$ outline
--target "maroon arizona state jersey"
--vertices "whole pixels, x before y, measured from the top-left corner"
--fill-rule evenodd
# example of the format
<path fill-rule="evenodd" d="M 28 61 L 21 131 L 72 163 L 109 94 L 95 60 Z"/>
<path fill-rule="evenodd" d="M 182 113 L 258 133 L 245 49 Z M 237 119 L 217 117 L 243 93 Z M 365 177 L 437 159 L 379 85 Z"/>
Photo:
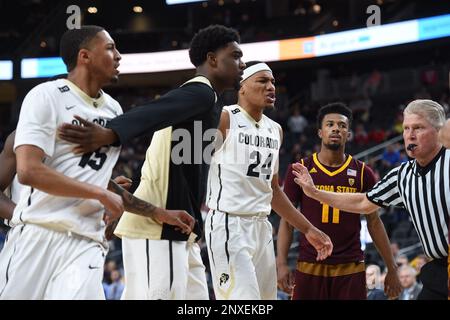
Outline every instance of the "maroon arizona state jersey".
<path fill-rule="evenodd" d="M 310 222 L 328 235 L 331 239 L 333 243 L 333 252 L 327 259 L 321 262 L 327 264 L 337 264 L 360 261 L 364 259 L 363 253 L 360 247 L 360 215 L 342 211 L 308 197 L 303 193 L 301 189 L 294 181 L 295 176 L 292 173 L 292 168 L 290 164 L 287 171 L 284 186 L 285 193 L 295 206 L 300 205 L 301 211 Z M 372 170 L 362 162 L 354 159 L 349 154 L 344 164 L 340 167 L 329 167 L 320 163 L 315 152 L 313 155 L 300 161 L 308 170 L 317 188 L 324 190 L 335 192 L 347 192 L 354 193 L 368 191 L 375 183 L 375 178 Z M 317 252 L 309 243 L 301 233 L 300 238 L 299 261 L 310 262 L 316 262 Z"/>

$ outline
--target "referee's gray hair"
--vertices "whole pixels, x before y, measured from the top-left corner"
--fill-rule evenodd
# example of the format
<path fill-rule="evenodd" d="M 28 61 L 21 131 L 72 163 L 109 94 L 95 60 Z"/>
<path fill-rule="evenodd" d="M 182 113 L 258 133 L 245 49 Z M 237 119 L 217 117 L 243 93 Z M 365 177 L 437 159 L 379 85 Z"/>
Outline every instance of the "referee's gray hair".
<path fill-rule="evenodd" d="M 445 112 L 443 107 L 438 103 L 432 100 L 424 99 L 419 99 L 411 102 L 407 106 L 404 111 L 404 114 L 416 114 L 425 117 L 432 126 L 438 130 L 443 127 L 446 120 Z"/>

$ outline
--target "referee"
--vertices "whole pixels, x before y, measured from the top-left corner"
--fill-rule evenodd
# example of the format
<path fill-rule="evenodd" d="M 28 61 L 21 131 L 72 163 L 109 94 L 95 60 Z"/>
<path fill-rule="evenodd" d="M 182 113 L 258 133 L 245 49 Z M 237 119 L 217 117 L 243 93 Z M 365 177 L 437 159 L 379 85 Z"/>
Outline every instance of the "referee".
<path fill-rule="evenodd" d="M 450 203 L 450 150 L 445 149 L 439 141 L 438 134 L 445 121 L 445 113 L 442 105 L 430 100 L 415 100 L 408 105 L 404 111 L 403 135 L 408 156 L 415 159 L 404 163 L 393 169 L 367 193 L 334 193 L 316 189 L 306 168 L 298 163 L 293 166 L 296 177 L 295 181 L 300 185 L 308 196 L 336 208 L 350 212 L 370 214 L 380 207 L 396 206 L 405 208 L 408 212 L 418 234 L 425 253 L 432 260 L 421 268 L 421 277 L 423 288 L 417 299 L 423 300 L 438 299 L 447 299 L 448 290 L 447 285 L 448 230 Z"/>

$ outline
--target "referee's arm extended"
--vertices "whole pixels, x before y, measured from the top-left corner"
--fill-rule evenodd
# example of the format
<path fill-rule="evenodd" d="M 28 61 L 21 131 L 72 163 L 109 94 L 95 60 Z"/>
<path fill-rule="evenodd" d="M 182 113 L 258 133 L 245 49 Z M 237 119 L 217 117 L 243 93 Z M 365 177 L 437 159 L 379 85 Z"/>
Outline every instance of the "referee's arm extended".
<path fill-rule="evenodd" d="M 292 166 L 295 177 L 294 181 L 302 187 L 304 193 L 309 197 L 344 211 L 360 214 L 370 214 L 376 212 L 380 207 L 367 199 L 366 193 L 338 193 L 321 190 L 316 188 L 313 181 L 306 168 L 298 162 Z"/>

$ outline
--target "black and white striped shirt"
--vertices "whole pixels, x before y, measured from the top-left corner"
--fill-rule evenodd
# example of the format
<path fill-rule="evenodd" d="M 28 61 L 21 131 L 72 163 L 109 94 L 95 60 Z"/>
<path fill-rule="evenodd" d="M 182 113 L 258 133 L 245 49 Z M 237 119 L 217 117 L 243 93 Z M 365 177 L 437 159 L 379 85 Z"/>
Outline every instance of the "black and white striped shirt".
<path fill-rule="evenodd" d="M 425 167 L 420 167 L 415 160 L 408 161 L 393 169 L 370 190 L 367 194 L 367 198 L 379 206 L 385 207 L 390 206 L 397 206 L 405 208 L 409 213 L 415 228 L 418 234 L 426 255 L 432 258 L 443 258 L 448 256 L 448 229 L 450 205 L 450 151 L 443 148 L 436 157 Z"/>

